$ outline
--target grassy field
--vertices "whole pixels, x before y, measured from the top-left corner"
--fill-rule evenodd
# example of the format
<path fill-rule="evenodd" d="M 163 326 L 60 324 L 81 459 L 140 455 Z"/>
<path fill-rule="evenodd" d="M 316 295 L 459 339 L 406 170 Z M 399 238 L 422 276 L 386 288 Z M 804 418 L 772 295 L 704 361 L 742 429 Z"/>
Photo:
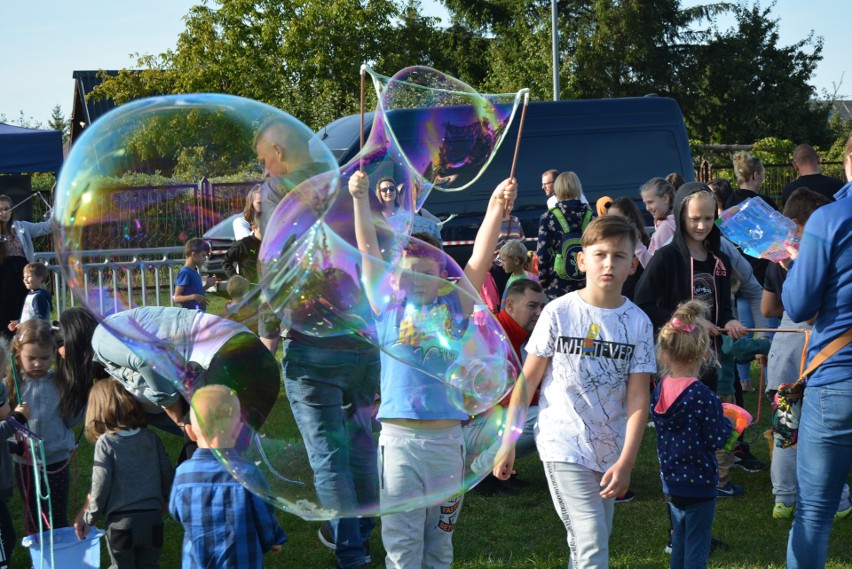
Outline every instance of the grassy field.
<path fill-rule="evenodd" d="M 455 559 L 453 567 L 461 569 L 511 568 L 550 569 L 565 568 L 567 561 L 566 533 L 553 508 L 540 461 L 533 455 L 520 461 L 517 468 L 519 476 L 530 485 L 515 494 L 483 497 L 473 491 L 466 496 L 462 515 L 454 537 Z M 743 496 L 718 500 L 713 535 L 726 543 L 727 547 L 713 552 L 710 567 L 741 568 L 783 567 L 790 521 L 773 519 L 771 515 L 773 500 L 768 470 L 753 474 L 735 469 L 732 480 L 746 489 Z M 611 547 L 611 566 L 624 569 L 657 568 L 667 566 L 669 560 L 663 550 L 666 543 L 668 523 L 660 485 L 654 431 L 648 428 L 630 486 L 636 494 L 634 502 L 617 505 Z M 333 568 L 333 553 L 321 545 L 316 535 L 319 524 L 307 522 L 281 511 L 278 517 L 290 540 L 280 555 L 266 557 L 266 567 L 307 568 Z M 828 568 L 837 569 L 852 567 L 852 518 L 836 523 L 832 532 Z M 72 486 L 71 517 L 82 502 L 89 485 L 93 447 L 83 439 L 72 467 L 77 480 Z M 166 523 L 167 539 L 160 564 L 165 568 L 179 568 L 182 528 L 170 518 Z M 761 434 L 768 426 L 768 405 L 763 405 L 760 424 L 749 429 L 746 437 L 752 441 L 752 452 L 768 464 L 768 446 Z M 293 424 L 283 389 L 271 421 L 283 425 Z M 383 551 L 378 527 L 372 540 L 374 567 L 383 566 Z M 22 533 L 23 521 L 20 497 L 16 494 L 10 504 L 18 531 Z M 177 437 L 161 434 L 171 458 L 175 459 L 182 443 Z M 28 551 L 18 545 L 13 559 L 15 568 L 29 566 Z M 746 394 L 746 406 L 754 415 L 758 402 L 757 394 Z M 222 301 L 217 299 L 211 305 L 211 312 L 219 313 Z M 108 554 L 102 548 L 102 567 L 108 567 Z"/>

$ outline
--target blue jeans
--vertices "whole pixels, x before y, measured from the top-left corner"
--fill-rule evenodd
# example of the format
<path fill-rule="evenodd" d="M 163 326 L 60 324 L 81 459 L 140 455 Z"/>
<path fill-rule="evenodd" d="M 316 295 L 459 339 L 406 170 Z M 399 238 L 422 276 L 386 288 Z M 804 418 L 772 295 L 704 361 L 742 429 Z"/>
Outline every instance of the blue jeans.
<path fill-rule="evenodd" d="M 706 568 L 711 546 L 711 532 L 715 511 L 715 499 L 710 499 L 705 501 L 684 506 L 678 506 L 670 502 L 668 504 L 673 531 L 672 536 L 672 551 L 670 561 L 670 569 L 702 569 Z"/>
<path fill-rule="evenodd" d="M 826 562 L 830 530 L 844 483 L 852 467 L 852 379 L 822 387 L 806 387 L 799 427 L 797 472 L 798 482 L 796 515 L 790 532 L 787 551 L 787 567 L 791 569 L 823 567 Z"/>
<path fill-rule="evenodd" d="M 380 363 L 378 349 L 360 351 L 309 347 L 290 342 L 283 359 L 285 388 L 296 423 L 301 433 L 314 474 L 314 481 L 318 499 L 323 507 L 339 511 L 352 516 L 375 512 L 378 507 L 378 482 L 376 446 L 372 434 L 372 408 L 380 377 Z M 335 555 L 340 566 L 345 569 L 364 564 L 365 547 L 376 521 L 371 517 L 349 517 L 329 521 L 336 545 Z"/>

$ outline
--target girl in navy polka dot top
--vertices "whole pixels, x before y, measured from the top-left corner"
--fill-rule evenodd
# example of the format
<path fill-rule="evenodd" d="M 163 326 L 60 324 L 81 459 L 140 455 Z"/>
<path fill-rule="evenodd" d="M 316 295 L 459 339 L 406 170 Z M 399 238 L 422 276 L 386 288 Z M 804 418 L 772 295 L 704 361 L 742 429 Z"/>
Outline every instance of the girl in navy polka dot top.
<path fill-rule="evenodd" d="M 691 300 L 679 306 L 671 320 L 661 329 L 657 342 L 657 357 L 666 375 L 652 394 L 651 413 L 655 424 L 663 490 L 668 501 L 673 530 L 671 567 L 705 567 L 710 552 L 711 530 L 717 493 L 718 473 L 715 451 L 724 447 L 732 429 L 731 423 L 724 416 L 720 400 L 711 390 L 697 379 L 703 365 L 710 365 L 711 344 L 707 329 L 703 324 L 706 305 L 699 301 Z"/>

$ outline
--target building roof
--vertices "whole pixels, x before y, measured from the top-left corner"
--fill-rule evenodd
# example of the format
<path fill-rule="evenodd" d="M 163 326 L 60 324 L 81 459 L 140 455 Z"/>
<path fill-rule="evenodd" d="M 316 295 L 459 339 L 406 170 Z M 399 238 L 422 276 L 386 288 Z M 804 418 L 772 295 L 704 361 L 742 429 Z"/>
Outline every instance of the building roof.
<path fill-rule="evenodd" d="M 75 85 L 74 101 L 71 118 L 70 140 L 72 144 L 82 133 L 85 128 L 107 112 L 117 106 L 111 99 L 101 99 L 95 100 L 86 98 L 102 81 L 100 74 L 105 74 L 109 76 L 118 76 L 118 70 L 91 70 L 89 71 L 73 71 L 73 77 Z"/>

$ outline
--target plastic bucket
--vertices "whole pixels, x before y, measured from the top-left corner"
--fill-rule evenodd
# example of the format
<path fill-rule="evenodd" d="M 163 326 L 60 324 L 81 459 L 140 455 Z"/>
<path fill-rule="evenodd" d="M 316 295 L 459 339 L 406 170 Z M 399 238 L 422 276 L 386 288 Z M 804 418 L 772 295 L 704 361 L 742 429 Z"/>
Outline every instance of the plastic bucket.
<path fill-rule="evenodd" d="M 25 537 L 22 541 L 22 545 L 29 549 L 33 568 L 38 569 L 90 569 L 100 569 L 100 538 L 105 534 L 100 528 L 92 527 L 87 537 L 82 540 L 78 539 L 72 526 L 43 532 L 41 542 L 39 542 L 39 535 L 35 534 Z M 51 533 L 53 538 L 53 556 L 51 556 Z"/>

